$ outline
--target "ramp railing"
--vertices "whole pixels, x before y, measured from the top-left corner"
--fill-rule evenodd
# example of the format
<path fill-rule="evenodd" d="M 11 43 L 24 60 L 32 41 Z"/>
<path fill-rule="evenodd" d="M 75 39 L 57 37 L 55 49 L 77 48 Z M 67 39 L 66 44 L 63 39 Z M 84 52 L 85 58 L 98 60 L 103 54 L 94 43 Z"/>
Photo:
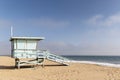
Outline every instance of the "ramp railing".
<path fill-rule="evenodd" d="M 60 63 L 64 65 L 70 65 L 66 62 L 70 61 L 68 59 L 61 56 L 60 56 L 53 54 L 46 50 L 41 50 L 38 52 L 38 56 L 39 58 L 43 57 L 49 60 L 54 61 Z"/>

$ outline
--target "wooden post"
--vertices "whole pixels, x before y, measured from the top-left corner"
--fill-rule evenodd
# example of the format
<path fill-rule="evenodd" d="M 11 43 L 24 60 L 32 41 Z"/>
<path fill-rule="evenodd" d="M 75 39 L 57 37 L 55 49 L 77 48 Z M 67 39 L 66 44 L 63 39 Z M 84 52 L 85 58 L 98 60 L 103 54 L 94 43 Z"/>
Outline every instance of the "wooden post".
<path fill-rule="evenodd" d="M 21 69 L 20 68 L 20 59 L 16 58 L 15 59 L 15 68 Z"/>

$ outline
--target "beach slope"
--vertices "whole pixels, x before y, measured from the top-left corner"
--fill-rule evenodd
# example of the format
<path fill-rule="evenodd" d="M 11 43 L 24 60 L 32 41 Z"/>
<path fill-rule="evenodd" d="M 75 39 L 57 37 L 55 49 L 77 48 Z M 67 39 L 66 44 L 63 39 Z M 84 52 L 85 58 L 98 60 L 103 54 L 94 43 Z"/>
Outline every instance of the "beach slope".
<path fill-rule="evenodd" d="M 95 65 L 91 64 L 79 63 L 70 63 L 70 66 L 61 66 L 57 63 L 56 63 L 49 61 L 46 60 L 44 64 L 45 64 L 45 67 L 44 68 L 40 66 L 33 68 L 32 68 L 29 66 L 25 66 L 20 69 L 15 69 L 14 67 L 14 63 L 15 63 L 13 58 L 5 56 L 1 56 L 0 59 L 0 80 L 120 80 L 120 68 L 116 68 L 104 66 Z"/>

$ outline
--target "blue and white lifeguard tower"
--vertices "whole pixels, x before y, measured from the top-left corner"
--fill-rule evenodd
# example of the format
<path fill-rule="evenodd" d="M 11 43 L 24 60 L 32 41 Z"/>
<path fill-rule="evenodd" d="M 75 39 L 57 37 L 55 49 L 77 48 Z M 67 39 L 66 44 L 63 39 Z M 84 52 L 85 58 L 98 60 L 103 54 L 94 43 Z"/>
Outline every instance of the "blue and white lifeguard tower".
<path fill-rule="evenodd" d="M 64 65 L 68 65 L 66 62 L 67 59 L 60 56 L 54 55 L 56 54 L 51 54 L 49 51 L 45 50 L 39 50 L 37 47 L 38 43 L 40 40 L 44 40 L 46 38 L 42 37 L 12 37 L 10 38 L 11 44 L 11 57 L 14 58 L 15 58 L 15 66 L 18 68 L 20 68 L 20 66 L 30 64 L 35 65 L 39 65 L 43 64 L 44 60 L 45 59 L 46 59 L 60 63 Z M 26 59 L 28 60 L 25 60 Z"/>
<path fill-rule="evenodd" d="M 38 42 L 39 41 L 44 39 L 44 37 L 11 37 L 10 42 L 11 40 L 11 53 L 12 51 L 11 55 L 12 57 L 17 58 L 37 58 L 38 56 L 36 54 L 37 50 L 37 46 Z"/>

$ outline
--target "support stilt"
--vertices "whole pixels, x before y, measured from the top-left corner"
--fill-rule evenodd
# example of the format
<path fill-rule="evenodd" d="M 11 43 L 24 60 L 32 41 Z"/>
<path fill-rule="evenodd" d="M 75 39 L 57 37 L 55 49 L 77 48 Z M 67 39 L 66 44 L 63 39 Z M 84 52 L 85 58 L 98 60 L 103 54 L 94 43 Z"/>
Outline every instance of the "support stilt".
<path fill-rule="evenodd" d="M 29 60 L 25 60 L 23 61 L 18 58 L 16 58 L 15 61 L 15 68 L 21 69 L 20 68 L 20 66 L 28 65 L 29 64 L 33 65 L 33 67 L 37 67 L 38 65 L 42 65 L 43 68 L 44 64 L 43 65 L 44 58 L 40 58 Z"/>

